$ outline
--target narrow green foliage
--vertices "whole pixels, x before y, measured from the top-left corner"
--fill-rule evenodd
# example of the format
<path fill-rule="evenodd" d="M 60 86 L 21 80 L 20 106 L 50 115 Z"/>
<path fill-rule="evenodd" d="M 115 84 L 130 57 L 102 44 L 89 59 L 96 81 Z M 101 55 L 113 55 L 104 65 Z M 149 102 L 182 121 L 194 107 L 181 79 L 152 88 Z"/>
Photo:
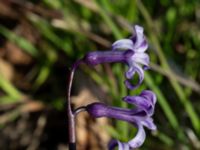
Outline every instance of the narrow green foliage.
<path fill-rule="evenodd" d="M 25 51 L 34 57 L 36 57 L 38 53 L 37 49 L 34 46 L 34 45 L 24 38 L 20 36 L 19 36 L 13 32 L 5 28 L 4 26 L 0 25 L 0 34 L 1 34 L 7 38 L 9 40 L 17 45 Z"/>

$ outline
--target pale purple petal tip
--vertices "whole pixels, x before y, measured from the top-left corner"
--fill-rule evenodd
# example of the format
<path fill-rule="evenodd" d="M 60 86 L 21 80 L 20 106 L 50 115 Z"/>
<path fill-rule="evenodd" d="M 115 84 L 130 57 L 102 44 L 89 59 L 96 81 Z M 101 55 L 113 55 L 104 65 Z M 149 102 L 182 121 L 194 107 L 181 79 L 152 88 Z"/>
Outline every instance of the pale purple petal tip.
<path fill-rule="evenodd" d="M 141 121 L 142 125 L 143 125 L 149 129 L 152 130 L 156 130 L 157 128 L 153 121 L 153 120 L 150 116 L 149 118 L 145 119 L 147 120 Z"/>
<path fill-rule="evenodd" d="M 155 93 L 149 90 L 145 90 L 141 92 L 143 93 L 140 94 L 140 96 L 146 97 L 145 98 L 150 100 L 153 104 L 154 106 L 156 102 L 156 97 Z"/>
<path fill-rule="evenodd" d="M 140 25 L 136 25 L 135 24 L 134 29 L 136 32 L 137 33 L 139 33 L 143 34 L 143 29 L 144 31 L 143 27 L 139 26 Z"/>
<path fill-rule="evenodd" d="M 118 150 L 130 150 L 129 144 L 127 143 L 125 143 L 118 141 Z"/>
<path fill-rule="evenodd" d="M 143 28 L 137 25 L 134 27 L 135 32 L 135 36 L 133 37 L 132 38 L 133 43 L 134 41 L 134 45 L 135 51 L 139 52 L 143 52 L 146 51 L 147 47 L 148 49 L 148 44 L 145 37 L 144 36 L 143 32 Z"/>
<path fill-rule="evenodd" d="M 129 145 L 132 149 L 140 147 L 144 142 L 146 137 L 146 136 L 143 126 L 140 124 L 138 124 L 138 131 L 136 135 L 133 139 L 128 142 Z"/>
<path fill-rule="evenodd" d="M 119 40 L 113 43 L 112 45 L 112 49 L 115 50 L 123 49 L 126 50 L 128 49 L 133 50 L 134 45 L 133 44 L 132 40 L 128 39 L 123 39 Z"/>

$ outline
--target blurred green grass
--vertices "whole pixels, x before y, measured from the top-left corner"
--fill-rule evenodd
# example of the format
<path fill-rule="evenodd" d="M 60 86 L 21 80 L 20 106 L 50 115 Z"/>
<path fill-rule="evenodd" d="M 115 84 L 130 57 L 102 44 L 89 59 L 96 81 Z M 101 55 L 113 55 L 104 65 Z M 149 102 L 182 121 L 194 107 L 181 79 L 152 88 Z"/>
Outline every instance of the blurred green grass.
<path fill-rule="evenodd" d="M 199 140 L 200 136 L 200 91 L 194 90 L 194 86 L 186 85 L 181 82 L 174 74 L 198 86 L 200 81 L 200 27 L 200 19 L 199 14 L 200 2 L 195 0 L 191 1 L 184 0 L 180 1 L 169 1 L 165 0 L 157 1 L 151 1 L 146 0 L 142 1 L 137 0 L 127 1 L 112 0 L 92 1 L 77 0 L 75 1 L 61 1 L 63 0 L 54 1 L 42 0 L 39 4 L 48 11 L 54 10 L 62 16 L 49 18 L 30 11 L 27 12 L 24 16 L 43 39 L 39 42 L 33 43 L 24 37 L 19 35 L 5 26 L 0 25 L 0 34 L 11 42 L 16 44 L 27 53 L 32 56 L 35 61 L 33 68 L 35 77 L 31 81 L 33 84 L 28 94 L 34 97 L 34 93 L 40 90 L 48 81 L 52 74 L 56 74 L 54 67 L 59 60 L 60 54 L 65 55 L 66 61 L 62 61 L 63 65 L 69 68 L 72 63 L 83 56 L 86 52 L 101 49 L 109 49 L 109 44 L 120 38 L 125 38 L 131 35 L 131 31 L 132 25 L 137 24 L 143 25 L 149 42 L 150 47 L 148 51 L 151 57 L 151 62 L 168 73 L 161 74 L 155 70 L 149 71 L 145 74 L 145 82 L 139 90 L 129 92 L 132 94 L 137 94 L 143 89 L 150 88 L 156 93 L 158 100 L 156 111 L 154 116 L 155 122 L 158 126 L 158 132 L 147 136 L 147 141 L 143 147 L 145 149 L 151 149 L 165 145 L 171 149 L 178 148 L 177 145 L 183 145 L 189 149 L 194 148 L 199 144 L 193 142 L 186 132 L 189 128 Z M 106 87 L 108 96 L 109 94 L 112 98 L 113 105 L 124 107 L 128 107 L 119 97 L 126 96 L 128 92 L 123 84 L 124 78 L 121 71 L 126 69 L 124 66 L 116 64 L 108 67 L 112 68 L 113 76 L 108 76 L 105 72 L 105 66 L 102 67 L 98 73 L 87 68 L 80 68 L 86 73 L 101 87 Z M 105 129 L 114 137 L 126 141 L 132 137 L 135 131 L 132 126 L 122 122 L 117 122 L 115 128 Z M 19 88 L 2 77 L 0 79 L 0 87 L 5 94 L 0 98 L 4 102 L 3 98 L 9 99 L 16 99 L 12 102 L 19 100 L 23 93 Z M 57 107 L 58 103 L 61 108 L 60 104 L 62 97 L 58 97 L 51 105 Z"/>

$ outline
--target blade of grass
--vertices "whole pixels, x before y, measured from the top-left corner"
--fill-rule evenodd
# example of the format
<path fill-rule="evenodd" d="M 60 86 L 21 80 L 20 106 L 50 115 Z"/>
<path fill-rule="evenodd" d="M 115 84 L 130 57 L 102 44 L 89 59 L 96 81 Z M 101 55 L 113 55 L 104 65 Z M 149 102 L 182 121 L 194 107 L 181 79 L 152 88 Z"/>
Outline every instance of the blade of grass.
<path fill-rule="evenodd" d="M 30 54 L 31 56 L 36 57 L 38 55 L 38 51 L 37 50 L 34 46 L 34 45 L 24 38 L 17 35 L 13 32 L 12 32 L 6 28 L 4 26 L 0 25 L 0 34 L 1 34 L 7 38 L 9 40 L 17 45 L 21 48 L 26 52 Z"/>
<path fill-rule="evenodd" d="M 57 59 L 57 55 L 54 49 L 50 48 L 47 44 L 43 44 L 43 49 L 45 49 L 46 57 L 46 59 L 43 59 L 41 63 L 43 65 L 40 68 L 39 74 L 38 75 L 34 83 L 33 88 L 34 89 L 36 89 L 44 83 L 47 79 L 50 73 L 52 65 L 54 64 Z"/>
<path fill-rule="evenodd" d="M 0 87 L 7 95 L 13 99 L 13 102 L 20 101 L 22 97 L 22 93 L 9 82 L 11 81 L 9 81 L 3 77 L 3 76 L 0 72 Z"/>
<path fill-rule="evenodd" d="M 98 12 L 99 14 L 103 19 L 112 32 L 115 38 L 115 39 L 119 39 L 123 38 L 123 36 L 120 32 L 120 31 L 111 18 L 107 12 L 106 14 L 106 11 L 97 4 L 97 6 L 99 6 L 98 10 L 100 10 Z"/>
<path fill-rule="evenodd" d="M 0 105 L 7 105 L 12 104 L 18 102 L 20 102 L 19 97 L 18 99 L 14 98 L 9 95 L 5 95 L 7 96 L 1 96 L 0 99 Z"/>
<path fill-rule="evenodd" d="M 113 126 L 102 126 L 102 128 L 106 128 L 105 129 L 113 138 L 117 139 L 121 139 L 122 136 L 120 134 Z"/>
<path fill-rule="evenodd" d="M 172 139 L 165 134 L 161 132 L 159 132 L 158 131 L 157 136 L 162 142 L 171 147 L 171 145 L 172 147 L 174 143 L 173 139 Z"/>
<path fill-rule="evenodd" d="M 37 28 L 42 35 L 56 46 L 60 49 L 64 51 L 67 55 L 72 56 L 72 52 L 73 52 L 71 48 L 71 42 L 69 42 L 66 40 L 62 40 L 62 38 L 58 37 L 54 31 L 54 30 L 50 23 L 49 23 L 44 19 L 34 14 L 31 14 L 31 13 L 27 15 L 27 17 Z"/>

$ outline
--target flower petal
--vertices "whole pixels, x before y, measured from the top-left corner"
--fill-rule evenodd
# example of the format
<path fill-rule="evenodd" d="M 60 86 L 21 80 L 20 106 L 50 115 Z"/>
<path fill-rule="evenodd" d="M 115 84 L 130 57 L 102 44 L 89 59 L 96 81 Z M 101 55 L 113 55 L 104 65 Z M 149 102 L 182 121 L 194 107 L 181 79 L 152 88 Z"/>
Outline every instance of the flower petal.
<path fill-rule="evenodd" d="M 141 96 L 142 96 L 150 100 L 153 104 L 154 106 L 156 102 L 156 97 L 155 93 L 149 90 L 143 90 L 140 95 Z"/>
<path fill-rule="evenodd" d="M 126 71 L 125 75 L 127 79 L 130 79 L 134 76 L 135 72 L 135 68 L 133 67 L 129 67 L 128 71 Z"/>
<path fill-rule="evenodd" d="M 146 137 L 146 135 L 143 127 L 142 124 L 138 124 L 137 127 L 138 125 L 138 131 L 136 135 L 133 139 L 126 143 L 115 140 L 112 140 L 109 145 L 109 150 L 110 150 L 114 149 L 118 144 L 118 150 L 127 150 L 134 149 L 139 147 L 143 144 Z"/>
<path fill-rule="evenodd" d="M 128 103 L 136 105 L 138 109 L 142 109 L 142 110 L 146 111 L 146 112 L 148 116 L 152 116 L 153 115 L 156 101 L 156 97 L 154 93 L 152 91 L 148 90 L 144 90 L 144 92 L 143 90 L 139 96 L 127 96 L 123 98 L 124 101 Z"/>
<path fill-rule="evenodd" d="M 140 96 L 126 96 L 125 98 L 124 96 L 124 101 L 126 101 L 128 103 L 136 105 L 137 107 L 145 111 L 146 111 L 147 115 L 150 116 L 153 114 L 154 110 L 153 103 L 152 105 L 151 101 L 147 101 L 149 100 L 145 98 Z"/>
<path fill-rule="evenodd" d="M 149 129 L 152 130 L 156 130 L 157 128 L 153 121 L 154 120 L 150 117 L 145 120 L 141 121 L 142 125 L 143 125 Z"/>
<path fill-rule="evenodd" d="M 116 146 L 118 146 L 118 150 L 130 150 L 129 144 L 128 143 L 124 143 L 117 140 L 111 140 L 108 146 L 109 150 L 113 150 Z"/>
<path fill-rule="evenodd" d="M 138 73 L 139 77 L 139 82 L 135 85 L 134 85 L 131 83 L 130 82 L 128 79 L 130 79 L 129 77 L 126 81 L 125 79 L 125 84 L 127 88 L 132 90 L 138 87 L 142 82 L 144 78 L 144 72 L 142 68 L 137 64 L 133 64 L 135 65 L 131 67 L 134 67 L 134 70 Z"/>
<path fill-rule="evenodd" d="M 128 49 L 133 50 L 134 45 L 133 44 L 132 40 L 128 39 L 123 39 L 119 40 L 113 43 L 112 45 L 112 49 L 115 50 L 123 49 L 127 50 Z"/>
<path fill-rule="evenodd" d="M 145 37 L 143 37 L 143 41 L 137 48 L 135 45 L 135 52 L 145 52 L 147 50 L 148 46 L 148 44 Z"/>
<path fill-rule="evenodd" d="M 130 150 L 129 144 L 127 143 L 125 143 L 118 141 L 118 150 Z"/>
<path fill-rule="evenodd" d="M 138 131 L 136 135 L 133 139 L 128 142 L 129 146 L 134 149 L 134 148 L 138 148 L 139 147 L 144 143 L 146 136 L 144 129 L 142 125 L 143 124 L 138 124 Z"/>
<path fill-rule="evenodd" d="M 109 142 L 108 147 L 109 148 L 107 149 L 112 150 L 118 145 L 118 141 L 114 139 L 113 139 Z"/>
<path fill-rule="evenodd" d="M 146 51 L 147 47 L 148 49 L 148 44 L 145 37 L 144 38 L 143 32 L 143 28 L 137 25 L 134 27 L 135 32 L 135 36 L 131 38 L 133 39 L 132 40 L 134 43 L 134 51 L 137 52 L 142 52 Z"/>
<path fill-rule="evenodd" d="M 150 62 L 148 54 L 144 53 L 135 53 L 135 54 L 131 56 L 131 60 L 135 62 L 135 63 L 139 63 L 143 65 L 148 66 L 149 64 L 149 60 Z"/>

